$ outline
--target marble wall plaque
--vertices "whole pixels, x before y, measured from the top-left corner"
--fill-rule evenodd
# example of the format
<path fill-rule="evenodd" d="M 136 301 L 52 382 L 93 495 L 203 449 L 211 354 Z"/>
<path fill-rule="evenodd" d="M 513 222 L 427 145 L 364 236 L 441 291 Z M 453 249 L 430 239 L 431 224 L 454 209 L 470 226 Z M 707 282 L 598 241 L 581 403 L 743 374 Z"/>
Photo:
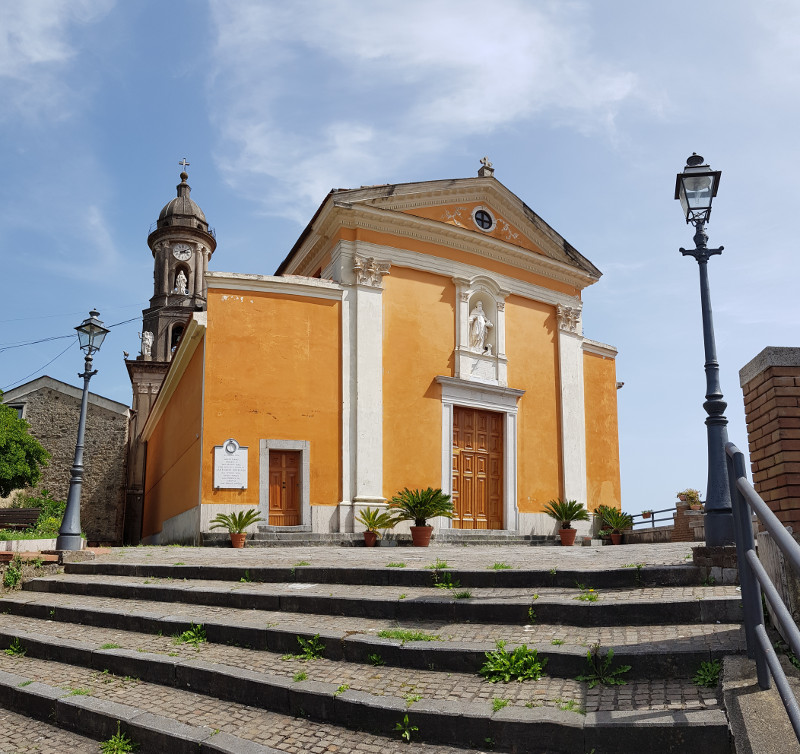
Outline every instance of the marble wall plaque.
<path fill-rule="evenodd" d="M 223 445 L 214 447 L 214 475 L 213 487 L 219 489 L 246 489 L 248 472 L 248 448 L 239 445 L 237 441 L 231 438 L 225 441 Z"/>

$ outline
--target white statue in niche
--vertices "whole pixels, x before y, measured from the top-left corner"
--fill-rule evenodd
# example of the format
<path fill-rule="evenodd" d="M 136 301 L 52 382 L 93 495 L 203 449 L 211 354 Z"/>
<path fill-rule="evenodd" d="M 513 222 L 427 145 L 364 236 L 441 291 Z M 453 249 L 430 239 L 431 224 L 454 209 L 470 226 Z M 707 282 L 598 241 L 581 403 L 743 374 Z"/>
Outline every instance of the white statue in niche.
<path fill-rule="evenodd" d="M 487 349 L 486 342 L 489 329 L 493 328 L 493 323 L 488 319 L 483 309 L 482 301 L 478 301 L 476 306 L 470 313 L 468 322 L 469 328 L 469 343 L 472 350 L 482 353 Z"/>
<path fill-rule="evenodd" d="M 141 355 L 146 358 L 151 358 L 152 354 L 152 347 L 154 340 L 154 336 L 152 332 L 148 331 L 144 331 L 141 335 Z"/>
<path fill-rule="evenodd" d="M 181 269 L 178 274 L 176 278 L 175 287 L 176 293 L 184 295 L 188 295 L 188 287 L 187 289 L 188 280 L 183 270 Z"/>

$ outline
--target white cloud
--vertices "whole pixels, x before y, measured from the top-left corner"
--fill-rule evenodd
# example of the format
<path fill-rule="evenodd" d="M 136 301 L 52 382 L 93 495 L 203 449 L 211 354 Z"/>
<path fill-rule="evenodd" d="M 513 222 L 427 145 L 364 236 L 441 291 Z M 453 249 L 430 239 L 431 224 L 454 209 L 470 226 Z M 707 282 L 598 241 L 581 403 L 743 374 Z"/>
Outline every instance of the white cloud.
<path fill-rule="evenodd" d="M 4 118 L 15 116 L 32 117 L 46 113 L 50 117 L 64 117 L 69 111 L 70 92 L 63 79 L 65 67 L 77 53 L 69 39 L 72 26 L 94 22 L 112 7 L 114 0 L 5 0 L 0 6 L 0 96 L 4 99 Z"/>
<path fill-rule="evenodd" d="M 493 5 L 489 15 L 486 3 L 408 0 L 402 4 L 331 0 L 321 3 L 302 0 L 290 3 L 211 0 L 212 20 L 216 29 L 215 72 L 210 85 L 213 116 L 223 141 L 218 157 L 232 184 L 259 194 L 270 211 L 303 219 L 331 187 L 387 180 L 396 166 L 433 153 L 474 134 L 484 134 L 546 114 L 564 125 L 584 131 L 613 130 L 614 113 L 623 102 L 638 95 L 635 74 L 615 68 L 592 53 L 585 17 L 588 11 L 582 3 L 532 3 L 516 0 Z M 303 122 L 294 133 L 285 124 Z"/>

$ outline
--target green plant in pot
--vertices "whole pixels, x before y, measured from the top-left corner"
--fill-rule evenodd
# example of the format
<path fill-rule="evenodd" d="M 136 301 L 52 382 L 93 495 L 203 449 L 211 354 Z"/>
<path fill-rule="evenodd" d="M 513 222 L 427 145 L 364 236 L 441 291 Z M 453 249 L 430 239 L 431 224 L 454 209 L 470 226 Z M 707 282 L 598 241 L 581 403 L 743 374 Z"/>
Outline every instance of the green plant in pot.
<path fill-rule="evenodd" d="M 571 521 L 585 521 L 589 520 L 589 513 L 577 500 L 564 500 L 560 499 L 550 500 L 543 508 L 544 512 L 552 518 L 561 522 L 561 527 L 559 533 L 561 540 L 562 546 L 573 546 L 576 535 L 576 531 L 571 525 Z"/>
<path fill-rule="evenodd" d="M 633 520 L 631 515 L 610 507 L 604 507 L 602 514 L 603 522 L 607 528 L 611 529 L 611 536 L 612 544 L 616 545 L 621 543 L 621 538 L 623 530 L 630 529 L 633 525 Z"/>
<path fill-rule="evenodd" d="M 210 522 L 210 528 L 215 529 L 222 528 L 228 530 L 233 548 L 243 548 L 247 536 L 245 532 L 248 526 L 264 520 L 256 509 L 250 509 L 246 511 L 240 511 L 229 514 L 219 514 Z"/>
<path fill-rule="evenodd" d="M 368 507 L 359 512 L 355 520 L 365 526 L 364 537 L 365 545 L 369 547 L 375 546 L 378 539 L 380 539 L 380 530 L 392 529 L 398 521 L 390 512 Z"/>
<path fill-rule="evenodd" d="M 676 493 L 678 498 L 681 502 L 688 502 L 691 509 L 696 510 L 702 509 L 702 504 L 700 498 L 700 491 L 693 488 L 687 488 Z"/>
<path fill-rule="evenodd" d="M 405 488 L 394 496 L 389 503 L 389 509 L 397 514 L 397 521 L 407 520 L 415 522 L 411 527 L 412 543 L 416 546 L 429 546 L 433 527 L 427 524 L 428 519 L 440 516 L 452 518 L 453 512 L 453 506 L 449 495 L 444 493 L 440 488 L 434 489 L 429 487 L 423 490 L 418 489 L 412 490 Z"/>
<path fill-rule="evenodd" d="M 642 516 L 644 519 L 648 519 L 652 517 L 653 512 L 652 509 L 646 509 L 642 511 Z"/>

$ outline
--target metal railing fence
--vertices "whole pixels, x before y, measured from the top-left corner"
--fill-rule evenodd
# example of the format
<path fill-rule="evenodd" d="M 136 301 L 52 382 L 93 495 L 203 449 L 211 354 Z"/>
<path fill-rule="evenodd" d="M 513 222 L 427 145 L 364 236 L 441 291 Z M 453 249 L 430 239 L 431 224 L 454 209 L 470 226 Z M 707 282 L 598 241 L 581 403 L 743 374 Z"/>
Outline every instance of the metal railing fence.
<path fill-rule="evenodd" d="M 800 547 L 747 479 L 744 454 L 730 441 L 725 446 L 733 512 L 739 574 L 741 586 L 748 657 L 755 660 L 758 682 L 761 689 L 770 689 L 770 674 L 774 680 L 789 717 L 796 736 L 800 742 L 800 708 L 766 632 L 762 602 L 762 591 L 773 610 L 774 616 L 784 638 L 795 655 L 800 657 L 800 631 L 770 578 L 756 555 L 751 510 L 755 513 L 760 523 L 769 533 L 796 574 L 800 576 Z"/>
<path fill-rule="evenodd" d="M 673 515 L 675 512 L 675 506 L 674 505 L 666 509 L 655 510 L 651 511 L 651 516 L 645 518 L 644 514 L 632 514 L 635 530 L 640 531 L 648 526 L 654 529 L 657 522 L 667 522 L 671 525 L 674 521 Z M 669 513 L 667 517 L 657 518 L 660 513 Z"/>

